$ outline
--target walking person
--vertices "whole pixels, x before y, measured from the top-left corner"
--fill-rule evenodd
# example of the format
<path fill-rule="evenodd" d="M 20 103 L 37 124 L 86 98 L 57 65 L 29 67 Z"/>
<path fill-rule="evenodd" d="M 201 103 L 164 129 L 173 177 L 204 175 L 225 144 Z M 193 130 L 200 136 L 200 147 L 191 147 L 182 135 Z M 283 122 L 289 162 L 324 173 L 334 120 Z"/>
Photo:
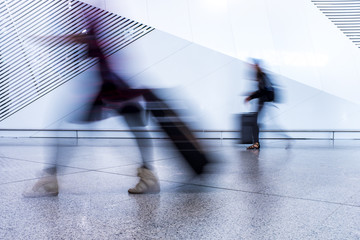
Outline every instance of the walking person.
<path fill-rule="evenodd" d="M 152 89 L 134 89 L 129 86 L 126 81 L 112 71 L 98 40 L 97 28 L 95 24 L 91 24 L 85 33 L 71 36 L 65 36 L 69 42 L 73 42 L 86 45 L 87 53 L 87 57 L 96 58 L 98 61 L 98 71 L 100 82 L 99 90 L 97 91 L 93 101 L 88 106 L 88 110 L 85 115 L 83 121 L 86 122 L 95 122 L 103 119 L 103 111 L 105 108 L 115 110 L 119 115 L 123 115 L 131 131 L 137 126 L 143 126 L 141 120 L 144 110 L 141 105 L 135 99 L 142 98 L 147 102 L 154 102 L 162 107 L 149 109 L 152 115 L 162 129 L 167 134 L 179 153 L 180 153 L 196 174 L 202 174 L 208 161 L 207 155 L 202 147 L 185 122 L 181 120 L 181 116 L 175 111 L 160 97 Z M 132 131 L 135 136 L 138 146 L 142 156 L 142 165 L 138 170 L 139 181 L 135 186 L 127 191 L 132 194 L 153 193 L 160 193 L 160 187 L 159 182 L 149 162 L 149 158 L 152 154 L 152 143 L 148 132 L 143 133 L 139 137 L 137 131 Z M 40 178 L 30 191 L 23 193 L 25 197 L 57 196 L 59 192 L 57 177 L 58 166 L 64 165 L 61 156 L 62 148 L 58 147 L 51 167 L 44 169 L 44 177 Z M 144 137 L 145 133 L 149 135 Z"/>
<path fill-rule="evenodd" d="M 257 90 L 249 95 L 245 100 L 245 104 L 246 103 L 254 99 L 258 99 L 256 110 L 256 122 L 252 128 L 253 144 L 247 148 L 248 150 L 253 149 L 260 149 L 259 134 L 259 116 L 263 111 L 265 103 L 274 101 L 275 96 L 274 89 L 267 75 L 260 66 L 260 61 L 255 59 L 253 65 L 255 72 L 255 79 L 257 82 Z"/>
<path fill-rule="evenodd" d="M 152 147 L 151 138 L 148 132 L 140 133 L 133 130 L 138 127 L 144 127 L 142 116 L 144 109 L 136 100 L 149 90 L 145 89 L 131 89 L 127 83 L 111 70 L 105 55 L 100 46 L 97 36 L 97 28 L 94 24 L 89 26 L 89 30 L 84 34 L 63 37 L 68 41 L 86 45 L 87 53 L 87 57 L 98 59 L 98 72 L 100 80 L 100 85 L 97 94 L 92 102 L 88 104 L 88 108 L 82 120 L 84 124 L 102 120 L 103 111 L 105 108 L 114 110 L 118 114 L 123 116 L 126 122 L 136 139 L 142 158 L 142 165 L 138 170 L 139 181 L 135 186 L 127 191 L 132 194 L 152 193 L 156 193 L 160 192 L 160 187 L 159 182 L 155 174 L 149 161 L 152 155 Z M 64 165 L 64 158 L 61 157 L 66 149 L 58 145 L 49 167 L 44 169 L 43 175 L 35 184 L 31 189 L 23 194 L 26 197 L 58 196 L 59 191 L 57 175 L 59 166 Z"/>

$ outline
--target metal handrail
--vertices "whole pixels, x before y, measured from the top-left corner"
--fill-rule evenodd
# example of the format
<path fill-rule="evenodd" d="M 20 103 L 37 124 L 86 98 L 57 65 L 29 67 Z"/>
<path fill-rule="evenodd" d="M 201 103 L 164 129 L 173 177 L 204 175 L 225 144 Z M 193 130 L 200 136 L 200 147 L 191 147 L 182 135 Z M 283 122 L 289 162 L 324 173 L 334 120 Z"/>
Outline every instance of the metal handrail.
<path fill-rule="evenodd" d="M 5 128 L 0 130 L 0 134 L 2 132 L 33 132 L 37 133 L 46 132 L 74 132 L 76 137 L 72 138 L 115 138 L 113 137 L 83 137 L 79 136 L 79 133 L 84 132 L 104 132 L 102 133 L 111 132 L 115 133 L 138 132 L 149 132 L 160 133 L 164 132 L 160 129 L 143 129 L 145 130 L 138 129 L 134 130 L 126 129 L 33 129 L 29 128 L 17 129 L 19 128 L 13 129 L 9 129 Z M 360 133 L 360 130 L 260 130 L 260 133 L 330 133 L 332 137 L 328 138 L 303 138 L 305 137 L 299 138 L 261 138 L 264 139 L 324 139 L 335 140 L 335 133 Z M 194 133 L 218 133 L 221 135 L 218 137 L 204 137 L 201 139 L 237 139 L 240 137 L 224 137 L 223 133 L 241 133 L 241 130 L 208 130 L 204 129 L 202 130 L 193 130 Z M 166 137 L 150 137 L 156 139 L 166 139 Z M 115 137 L 120 139 L 124 138 L 131 139 L 135 137 Z M 32 138 L 36 138 L 38 136 L 27 136 Z M 52 137 L 57 137 L 56 135 Z"/>

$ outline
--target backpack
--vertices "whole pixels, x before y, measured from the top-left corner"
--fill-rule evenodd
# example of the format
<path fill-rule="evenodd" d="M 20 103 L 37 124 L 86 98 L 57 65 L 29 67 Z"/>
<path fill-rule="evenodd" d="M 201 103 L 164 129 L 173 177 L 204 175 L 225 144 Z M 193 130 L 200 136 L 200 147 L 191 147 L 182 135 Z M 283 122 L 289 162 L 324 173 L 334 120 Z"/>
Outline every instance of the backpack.
<path fill-rule="evenodd" d="M 272 83 L 270 79 L 267 74 L 263 73 L 263 78 L 265 86 L 264 93 L 262 99 L 265 102 L 275 102 L 275 101 L 277 94 L 275 92 L 275 88 L 274 88 Z"/>

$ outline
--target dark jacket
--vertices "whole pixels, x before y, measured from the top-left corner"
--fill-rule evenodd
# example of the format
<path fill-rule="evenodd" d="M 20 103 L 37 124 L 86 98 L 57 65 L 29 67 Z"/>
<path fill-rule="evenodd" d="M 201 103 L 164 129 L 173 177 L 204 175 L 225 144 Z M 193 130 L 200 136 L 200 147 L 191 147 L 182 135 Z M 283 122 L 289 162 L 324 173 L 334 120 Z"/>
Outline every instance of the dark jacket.
<path fill-rule="evenodd" d="M 259 101 L 262 102 L 269 102 L 274 101 L 274 90 L 270 81 L 268 77 L 265 73 L 261 71 L 257 71 L 256 78 L 256 79 L 258 83 L 258 90 L 251 94 L 250 96 L 250 100 L 252 99 L 259 98 Z"/>

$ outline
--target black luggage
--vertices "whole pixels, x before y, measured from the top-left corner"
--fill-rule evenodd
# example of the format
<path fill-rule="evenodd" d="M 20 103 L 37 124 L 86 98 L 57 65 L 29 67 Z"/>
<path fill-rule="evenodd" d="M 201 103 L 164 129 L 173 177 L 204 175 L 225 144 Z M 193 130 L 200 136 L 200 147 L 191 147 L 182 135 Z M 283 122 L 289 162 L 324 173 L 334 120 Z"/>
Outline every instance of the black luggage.
<path fill-rule="evenodd" d="M 154 117 L 157 121 L 159 125 L 162 129 L 168 136 L 175 146 L 180 153 L 196 174 L 200 174 L 203 173 L 205 165 L 208 163 L 208 159 L 200 145 L 199 145 L 197 140 L 189 128 L 186 123 L 181 120 L 178 114 L 167 105 L 166 102 L 161 99 L 152 92 L 144 94 L 145 101 L 156 103 L 156 107 L 151 107 L 147 109 Z"/>
<path fill-rule="evenodd" d="M 256 128 L 257 120 L 257 113 L 245 113 L 240 115 L 241 121 L 241 130 L 240 143 L 243 144 L 252 144 L 253 142 L 253 133 L 255 126 Z"/>

